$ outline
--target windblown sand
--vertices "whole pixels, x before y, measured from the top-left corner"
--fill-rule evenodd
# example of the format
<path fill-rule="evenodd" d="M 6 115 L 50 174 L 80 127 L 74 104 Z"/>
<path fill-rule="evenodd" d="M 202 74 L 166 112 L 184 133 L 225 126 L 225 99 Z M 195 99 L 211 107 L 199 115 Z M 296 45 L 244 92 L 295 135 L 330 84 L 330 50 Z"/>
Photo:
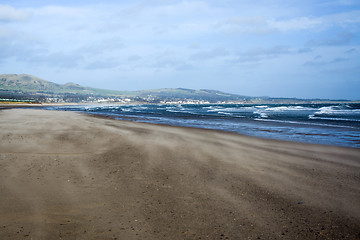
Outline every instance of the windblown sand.
<path fill-rule="evenodd" d="M 360 150 L 356 149 L 266 140 L 215 131 L 155 125 L 100 118 L 75 113 L 39 110 L 12 109 L 0 111 L 0 239 L 344 239 L 360 239 Z"/>

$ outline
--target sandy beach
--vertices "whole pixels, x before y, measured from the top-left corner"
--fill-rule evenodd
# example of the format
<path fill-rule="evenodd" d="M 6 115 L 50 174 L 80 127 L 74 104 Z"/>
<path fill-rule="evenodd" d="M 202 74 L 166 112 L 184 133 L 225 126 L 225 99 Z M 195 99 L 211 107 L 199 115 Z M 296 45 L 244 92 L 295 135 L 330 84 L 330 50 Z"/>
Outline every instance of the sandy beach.
<path fill-rule="evenodd" d="M 217 131 L 157 125 L 114 120 L 75 113 L 29 109 L 7 109 L 0 112 L 0 239 L 360 239 L 360 149 L 268 140 Z"/>

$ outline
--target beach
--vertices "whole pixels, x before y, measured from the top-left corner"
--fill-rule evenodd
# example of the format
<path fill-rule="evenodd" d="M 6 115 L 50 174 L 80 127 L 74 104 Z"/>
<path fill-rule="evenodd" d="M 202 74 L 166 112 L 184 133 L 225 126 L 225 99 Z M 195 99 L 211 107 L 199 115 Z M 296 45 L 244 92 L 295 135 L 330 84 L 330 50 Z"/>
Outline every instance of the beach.
<path fill-rule="evenodd" d="M 30 109 L 7 109 L 0 112 L 0 239 L 360 239 L 360 149 L 263 139 L 218 131 L 123 121 L 71 112 Z"/>

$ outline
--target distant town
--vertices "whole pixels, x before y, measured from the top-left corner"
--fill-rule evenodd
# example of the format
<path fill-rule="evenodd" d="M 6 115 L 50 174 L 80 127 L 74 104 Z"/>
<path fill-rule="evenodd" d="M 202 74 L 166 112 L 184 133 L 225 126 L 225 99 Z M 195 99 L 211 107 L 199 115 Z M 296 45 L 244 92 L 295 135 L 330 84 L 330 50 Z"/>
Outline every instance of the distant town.
<path fill-rule="evenodd" d="M 257 99 L 238 101 L 213 101 L 194 99 L 182 99 L 176 98 L 168 99 L 164 99 L 157 97 L 148 96 L 144 97 L 124 97 L 126 98 L 118 97 L 108 97 L 90 96 L 86 97 L 82 96 L 76 96 L 54 97 L 48 97 L 41 95 L 36 97 L 30 96 L 32 97 L 27 98 L 19 94 L 18 97 L 8 98 L 0 98 L 0 103 L 8 102 L 9 103 L 57 103 L 61 104 L 70 103 L 82 103 L 86 104 L 90 103 L 117 104 L 239 104 L 259 102 L 263 99 Z"/>

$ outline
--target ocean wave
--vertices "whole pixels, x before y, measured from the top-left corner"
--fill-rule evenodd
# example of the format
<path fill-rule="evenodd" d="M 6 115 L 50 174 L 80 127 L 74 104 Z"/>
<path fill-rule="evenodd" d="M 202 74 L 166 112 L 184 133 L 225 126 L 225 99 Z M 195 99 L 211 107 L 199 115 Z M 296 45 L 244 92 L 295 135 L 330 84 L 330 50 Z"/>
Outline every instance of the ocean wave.
<path fill-rule="evenodd" d="M 184 112 L 182 111 L 171 109 L 167 109 L 166 111 L 168 112 L 179 113 Z"/>
<path fill-rule="evenodd" d="M 269 116 L 267 113 L 262 110 L 256 110 L 258 111 L 254 111 L 253 113 L 259 115 L 261 119 L 262 118 L 268 118 Z"/>
<path fill-rule="evenodd" d="M 356 114 L 360 114 L 360 109 L 355 109 L 343 108 L 339 106 L 326 106 L 328 107 L 323 107 L 319 108 L 317 112 L 313 113 L 316 115 L 325 115 L 323 114 L 330 115 L 335 115 Z"/>
<path fill-rule="evenodd" d="M 263 118 L 268 118 L 269 116 L 265 113 L 261 112 L 263 113 L 260 113 L 260 117 Z"/>
<path fill-rule="evenodd" d="M 207 110 L 207 112 L 220 112 L 218 111 L 225 112 L 237 112 L 241 111 L 241 109 L 233 107 L 232 108 L 228 108 L 218 107 L 219 108 L 215 108 Z"/>
<path fill-rule="evenodd" d="M 218 114 L 222 114 L 232 116 L 233 114 L 234 113 L 226 112 L 219 111 Z"/>
<path fill-rule="evenodd" d="M 338 121 L 345 121 L 360 122 L 360 119 L 355 119 L 343 118 L 327 117 L 318 117 L 314 115 L 309 115 L 309 119 L 318 119 L 323 120 Z"/>
<path fill-rule="evenodd" d="M 311 111 L 315 109 L 313 108 L 306 107 L 300 106 L 279 106 L 277 107 L 270 107 L 263 109 L 266 111 L 276 112 L 293 111 Z"/>
<path fill-rule="evenodd" d="M 259 121 L 276 122 L 280 123 L 295 124 L 304 125 L 321 126 L 333 127 L 342 128 L 356 128 L 351 126 L 346 126 L 330 124 L 317 123 L 303 122 L 290 121 L 284 120 L 265 119 L 263 119 L 265 118 L 256 118 L 253 120 Z"/>
<path fill-rule="evenodd" d="M 238 107 L 220 108 L 214 108 L 207 111 L 210 112 L 220 112 L 218 111 L 225 112 L 234 112 L 239 113 L 248 112 L 261 111 L 269 107 L 267 106 L 249 106 L 243 107 L 245 106 L 242 106 Z"/>
<path fill-rule="evenodd" d="M 207 107 L 203 107 L 203 109 L 208 109 L 212 110 L 217 109 L 222 109 L 225 107 L 217 106 L 205 106 Z"/>
<path fill-rule="evenodd" d="M 118 110 L 121 110 L 119 111 L 128 112 L 133 112 L 133 109 L 129 108 L 122 108 Z"/>
<path fill-rule="evenodd" d="M 201 115 L 200 113 L 186 110 L 187 109 L 172 110 L 168 109 L 170 110 L 166 110 L 167 112 L 174 113 L 182 113 L 194 115 Z"/>
<path fill-rule="evenodd" d="M 146 110 L 150 107 L 144 106 L 134 106 L 133 109 L 136 110 L 141 110 L 139 111 L 143 110 Z"/>

